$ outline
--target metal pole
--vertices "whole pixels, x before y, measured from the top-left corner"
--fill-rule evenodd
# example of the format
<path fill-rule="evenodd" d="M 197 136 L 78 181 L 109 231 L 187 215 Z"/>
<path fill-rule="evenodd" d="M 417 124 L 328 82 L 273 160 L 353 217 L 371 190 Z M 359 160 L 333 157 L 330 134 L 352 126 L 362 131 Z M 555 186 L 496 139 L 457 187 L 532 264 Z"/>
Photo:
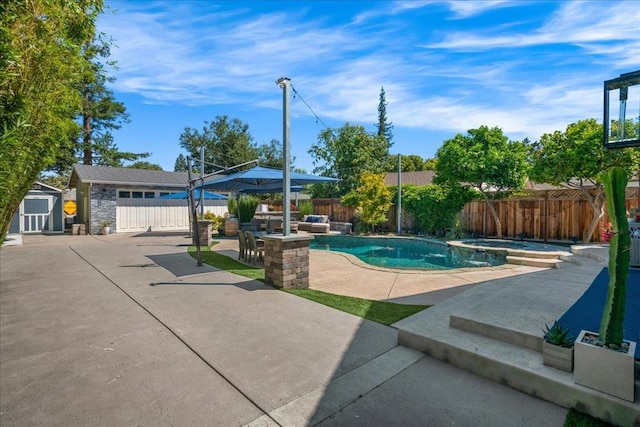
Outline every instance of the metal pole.
<path fill-rule="evenodd" d="M 194 186 L 192 178 L 192 159 L 189 157 L 187 157 L 188 169 L 188 174 L 189 186 L 188 191 L 190 203 L 190 207 L 191 213 L 193 220 L 193 225 L 195 236 L 195 241 L 197 252 L 197 266 L 201 266 L 203 265 L 201 252 L 199 227 L 197 215 L 197 210 L 195 207 L 195 200 L 193 192 L 193 186 Z"/>
<path fill-rule="evenodd" d="M 282 77 L 275 82 L 283 89 L 283 235 L 286 236 L 290 235 L 290 124 L 289 97 L 290 79 L 286 77 Z"/>
<path fill-rule="evenodd" d="M 398 172 L 397 177 L 398 185 L 397 183 L 398 188 L 397 195 L 397 207 L 396 211 L 397 223 L 397 234 L 402 234 L 401 225 L 401 211 L 402 207 L 401 202 L 401 186 L 402 182 L 401 175 L 401 154 L 398 154 Z"/>
<path fill-rule="evenodd" d="M 203 180 L 205 163 L 205 159 L 204 152 L 205 148 L 204 145 L 200 147 L 200 178 L 202 182 Z M 204 219 L 204 189 L 200 188 L 200 197 L 199 201 L 200 205 L 200 217 L 203 221 Z"/>

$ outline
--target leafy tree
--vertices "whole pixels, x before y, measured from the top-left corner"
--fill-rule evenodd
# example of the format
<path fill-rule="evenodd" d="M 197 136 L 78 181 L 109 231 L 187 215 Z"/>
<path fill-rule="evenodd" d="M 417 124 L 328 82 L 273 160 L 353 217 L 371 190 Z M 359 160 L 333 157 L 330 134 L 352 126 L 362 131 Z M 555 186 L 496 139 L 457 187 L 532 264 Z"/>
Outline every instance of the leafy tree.
<path fill-rule="evenodd" d="M 495 221 L 498 239 L 502 237 L 502 227 L 493 202 L 492 192 L 500 193 L 509 190 L 519 190 L 523 188 L 526 182 L 529 165 L 527 161 L 527 148 L 522 142 L 514 141 L 509 141 L 500 128 L 496 127 L 492 128 L 483 125 L 477 129 L 469 129 L 467 135 L 459 134 L 443 143 L 436 153 L 436 183 L 448 185 L 466 183 L 481 192 Z"/>
<path fill-rule="evenodd" d="M 137 161 L 125 167 L 129 168 L 138 169 L 151 170 L 155 170 L 162 171 L 163 169 L 160 165 L 146 161 Z"/>
<path fill-rule="evenodd" d="M 388 122 L 387 118 L 386 109 L 387 103 L 386 99 L 386 95 L 383 87 L 381 87 L 379 98 L 378 113 L 378 123 L 376 124 L 377 132 L 377 136 L 384 138 L 390 147 L 392 144 L 393 134 L 392 132 L 393 126 L 392 122 Z"/>
<path fill-rule="evenodd" d="M 604 214 L 605 197 L 603 172 L 619 167 L 623 168 L 630 176 L 640 163 L 640 149 L 608 150 L 603 146 L 603 127 L 594 119 L 586 119 L 568 125 L 564 132 L 556 131 L 550 134 L 543 134 L 539 141 L 531 145 L 530 158 L 534 165 L 530 175 L 535 182 L 542 182 L 579 190 L 590 205 L 593 213 L 592 220 L 588 227 L 583 233 L 582 240 L 586 242 L 590 241 L 600 219 Z"/>
<path fill-rule="evenodd" d="M 401 172 L 407 172 L 420 171 L 425 170 L 424 166 L 425 164 L 423 159 L 418 155 L 401 155 Z M 389 155 L 385 169 L 388 172 L 397 172 L 397 155 Z"/>
<path fill-rule="evenodd" d="M 37 179 L 41 171 L 51 166 L 60 150 L 69 149 L 71 139 L 79 130 L 73 119 L 82 109 L 82 98 L 77 88 L 83 77 L 82 70 L 86 70 L 88 66 L 81 47 L 94 37 L 96 19 L 104 4 L 101 0 L 89 0 L 74 3 L 40 0 L 3 2 L 0 27 L 0 130 L 0 237 L 5 237 L 12 216 L 33 182 Z"/>
<path fill-rule="evenodd" d="M 282 169 L 284 163 L 283 148 L 282 144 L 279 140 L 274 138 L 269 143 L 258 145 L 257 148 L 258 155 L 257 156 L 260 166 L 278 169 Z M 291 165 L 293 165 L 296 156 L 291 157 Z"/>
<path fill-rule="evenodd" d="M 356 206 L 356 216 L 365 227 L 371 226 L 371 231 L 375 233 L 375 226 L 387 221 L 387 212 L 392 204 L 391 199 L 391 192 L 384 182 L 385 174 L 376 174 L 364 172 L 360 178 L 360 185 L 356 190 L 349 193 L 342 200 L 346 206 Z"/>
<path fill-rule="evenodd" d="M 186 157 L 182 154 L 180 154 L 177 158 L 174 167 L 174 172 L 186 172 L 188 171 L 188 167 Z"/>
<path fill-rule="evenodd" d="M 308 152 L 313 158 L 314 167 L 313 172 L 325 176 L 331 176 L 342 180 L 336 184 L 322 184 L 314 185 L 312 191 L 314 197 L 339 197 L 346 194 L 360 185 L 359 179 L 363 172 L 380 173 L 385 172 L 385 163 L 388 157 L 389 144 L 384 138 L 373 135 L 365 131 L 364 127 L 346 123 L 341 129 L 325 129 L 319 134 L 317 143 L 312 145 Z"/>
<path fill-rule="evenodd" d="M 467 203 L 477 197 L 477 192 L 461 185 L 449 185 L 445 186 L 434 184 L 424 186 L 408 185 L 402 185 L 402 203 L 405 210 L 415 218 L 420 230 L 430 234 L 443 235 L 446 229 L 451 227 L 459 213 Z M 391 188 L 393 192 L 392 200 L 396 200 L 397 186 Z"/>
<path fill-rule="evenodd" d="M 237 118 L 231 119 L 227 115 L 217 116 L 212 122 L 206 121 L 201 131 L 187 126 L 179 137 L 179 145 L 188 152 L 190 156 L 196 159 L 200 159 L 200 147 L 205 146 L 205 162 L 225 167 L 229 167 L 257 159 L 258 151 L 249 132 L 249 126 Z M 212 166 L 206 164 L 204 168 L 205 173 L 210 173 L 217 169 Z"/>
<path fill-rule="evenodd" d="M 424 170 L 430 170 L 432 171 L 436 169 L 436 159 L 434 158 L 428 158 L 424 160 L 423 169 Z"/>
<path fill-rule="evenodd" d="M 43 183 L 59 189 L 65 189 L 69 181 L 69 174 L 55 175 L 47 175 L 41 174 L 37 180 Z"/>

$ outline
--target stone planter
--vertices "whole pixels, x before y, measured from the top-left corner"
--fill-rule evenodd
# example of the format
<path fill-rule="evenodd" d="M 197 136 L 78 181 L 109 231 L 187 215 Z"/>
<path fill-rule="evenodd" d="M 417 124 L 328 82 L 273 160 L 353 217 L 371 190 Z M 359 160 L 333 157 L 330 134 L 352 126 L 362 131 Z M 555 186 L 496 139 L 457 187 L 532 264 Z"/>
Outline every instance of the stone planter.
<path fill-rule="evenodd" d="M 104 227 L 102 227 L 101 234 L 104 235 L 109 235 L 110 233 L 110 227 L 108 226 Z"/>
<path fill-rule="evenodd" d="M 551 344 L 545 341 L 543 344 L 543 363 L 546 365 L 569 373 L 573 371 L 574 350 L 573 346 L 569 348 Z"/>
<path fill-rule="evenodd" d="M 231 237 L 235 237 L 237 234 L 238 228 L 239 226 L 237 218 L 229 218 L 225 220 L 224 227 L 224 232 L 225 236 Z"/>
<path fill-rule="evenodd" d="M 574 379 L 575 383 L 615 396 L 628 401 L 634 402 L 634 356 L 636 348 L 636 342 L 629 342 L 629 349 L 627 353 L 617 351 L 583 342 L 585 334 L 598 335 L 597 333 L 583 330 L 575 341 L 574 364 Z"/>

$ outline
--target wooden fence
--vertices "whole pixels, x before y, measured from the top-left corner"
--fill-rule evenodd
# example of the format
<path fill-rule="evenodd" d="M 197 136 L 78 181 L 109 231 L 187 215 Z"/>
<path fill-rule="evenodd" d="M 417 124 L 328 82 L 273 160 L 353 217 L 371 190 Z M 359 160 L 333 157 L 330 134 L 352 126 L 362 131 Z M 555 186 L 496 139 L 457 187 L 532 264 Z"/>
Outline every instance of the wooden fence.
<path fill-rule="evenodd" d="M 525 196 L 513 197 L 495 202 L 495 207 L 500 219 L 504 238 L 522 238 L 546 241 L 569 241 L 576 237 L 581 241 L 585 230 L 589 227 L 593 214 L 592 207 L 578 190 L 545 190 L 527 193 Z M 494 220 L 484 201 L 480 200 L 468 203 L 461 212 L 468 233 L 479 236 L 496 237 L 496 229 Z M 352 221 L 355 216 L 355 210 L 341 205 L 339 198 L 330 199 L 313 199 L 314 213 L 320 215 L 327 215 L 334 221 Z M 626 190 L 626 205 L 629 212 L 640 207 L 640 188 L 634 187 Z M 388 221 L 380 226 L 380 230 L 396 231 L 396 206 L 394 204 L 387 214 Z M 609 220 L 605 208 L 605 216 L 600 220 L 592 237 L 592 242 L 601 242 L 601 230 Z M 401 219 L 403 230 L 416 230 L 415 221 L 404 210 Z M 277 210 L 281 210 L 281 200 L 268 202 Z"/>
<path fill-rule="evenodd" d="M 590 204 L 578 190 L 544 190 L 530 193 L 523 197 L 515 197 L 495 202 L 495 206 L 503 229 L 503 235 L 507 238 L 518 238 L 522 236 L 528 239 L 569 241 L 575 238 L 582 240 L 584 232 L 588 229 L 594 214 Z M 496 236 L 496 230 L 495 223 L 484 201 L 473 201 L 465 206 L 462 214 L 469 232 L 487 236 Z M 627 210 L 631 211 L 640 206 L 640 188 L 627 188 L 626 195 L 626 202 Z M 601 241 L 601 230 L 609 220 L 605 207 L 605 215 L 600 220 L 591 241 L 596 242 Z"/>

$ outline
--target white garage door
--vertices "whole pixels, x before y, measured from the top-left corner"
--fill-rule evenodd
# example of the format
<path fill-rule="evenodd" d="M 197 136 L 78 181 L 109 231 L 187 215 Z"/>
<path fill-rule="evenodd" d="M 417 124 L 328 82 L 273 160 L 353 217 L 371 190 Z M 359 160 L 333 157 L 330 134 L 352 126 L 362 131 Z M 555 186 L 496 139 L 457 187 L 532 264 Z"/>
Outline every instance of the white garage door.
<path fill-rule="evenodd" d="M 164 201 L 139 200 L 138 203 L 131 203 L 123 206 L 119 203 L 117 208 L 116 223 L 116 232 L 135 232 L 146 231 L 151 227 L 151 231 L 176 231 L 189 229 L 189 209 L 183 202 L 176 206 L 176 201 L 168 200 Z M 215 201 L 216 205 L 209 205 L 205 202 L 205 211 L 209 211 L 221 216 L 227 211 L 226 200 L 221 203 Z"/>

